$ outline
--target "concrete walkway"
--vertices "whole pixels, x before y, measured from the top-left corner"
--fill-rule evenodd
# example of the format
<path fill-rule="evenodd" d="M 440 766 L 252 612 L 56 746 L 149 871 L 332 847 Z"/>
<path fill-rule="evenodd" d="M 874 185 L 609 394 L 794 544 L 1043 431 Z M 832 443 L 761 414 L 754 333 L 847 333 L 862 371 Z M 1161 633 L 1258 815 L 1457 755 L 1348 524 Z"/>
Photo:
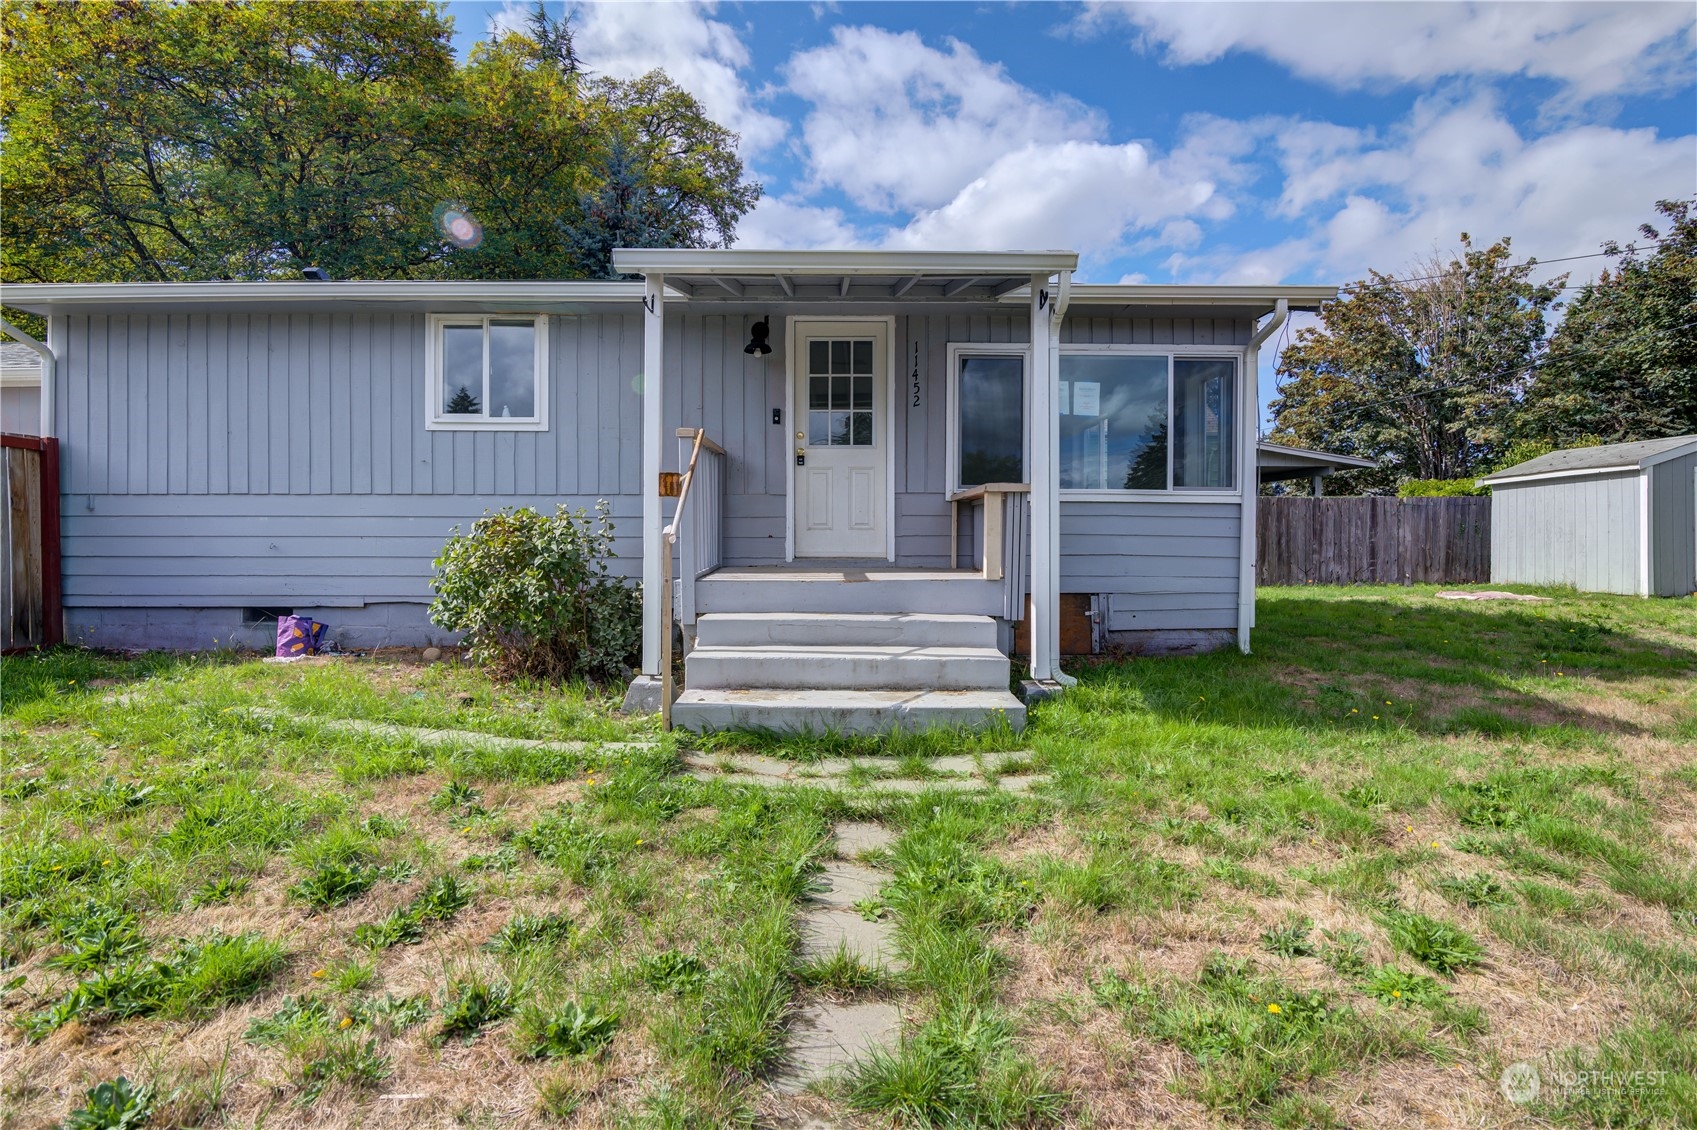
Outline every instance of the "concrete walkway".
<path fill-rule="evenodd" d="M 824 867 L 800 921 L 801 955 L 810 960 L 827 959 L 844 950 L 869 968 L 898 973 L 907 968 L 896 947 L 894 925 L 883 917 L 870 922 L 855 909 L 855 903 L 873 900 L 889 874 L 855 861 L 853 857 L 888 846 L 895 837 L 880 825 L 855 822 L 835 826 L 836 858 Z M 790 1018 L 787 1062 L 772 1081 L 779 1091 L 795 1093 L 838 1073 L 874 1049 L 893 1047 L 899 1040 L 902 1015 L 898 1004 L 885 1000 L 842 1001 L 816 997 L 799 1008 Z"/>

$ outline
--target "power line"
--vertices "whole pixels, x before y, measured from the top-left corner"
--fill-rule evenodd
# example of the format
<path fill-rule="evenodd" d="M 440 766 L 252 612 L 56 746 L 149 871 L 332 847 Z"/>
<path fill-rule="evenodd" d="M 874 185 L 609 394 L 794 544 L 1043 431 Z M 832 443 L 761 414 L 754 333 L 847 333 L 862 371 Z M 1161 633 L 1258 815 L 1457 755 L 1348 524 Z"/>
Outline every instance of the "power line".
<path fill-rule="evenodd" d="M 1660 244 L 1667 241 L 1663 237 L 1635 242 L 1618 251 L 1602 251 L 1577 255 L 1544 259 L 1533 257 L 1519 263 L 1505 265 L 1504 270 L 1512 270 L 1520 267 L 1535 266 L 1593 258 L 1619 256 L 1637 248 L 1640 242 L 1647 244 Z M 1447 273 L 1436 275 L 1403 277 L 1397 276 L 1387 276 L 1388 280 L 1394 282 L 1411 282 L 1434 281 L 1450 277 Z M 1346 284 L 1338 288 L 1339 292 L 1364 290 L 1378 284 L 1364 283 Z M 1581 289 L 1588 284 L 1575 284 L 1560 289 Z"/>

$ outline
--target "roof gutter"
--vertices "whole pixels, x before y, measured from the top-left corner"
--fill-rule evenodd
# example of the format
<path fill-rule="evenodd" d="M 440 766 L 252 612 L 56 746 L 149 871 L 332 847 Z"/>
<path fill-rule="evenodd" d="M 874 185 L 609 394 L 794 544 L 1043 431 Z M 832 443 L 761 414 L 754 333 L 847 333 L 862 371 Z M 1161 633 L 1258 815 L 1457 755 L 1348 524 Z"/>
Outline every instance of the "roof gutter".
<path fill-rule="evenodd" d="M 1273 312 L 1268 321 L 1253 334 L 1245 350 L 1245 372 L 1241 397 L 1242 423 L 1240 427 L 1242 438 L 1239 454 L 1239 482 L 1241 491 L 1239 581 L 1237 632 L 1239 650 L 1244 654 L 1250 653 L 1250 638 L 1255 619 L 1256 599 L 1256 509 L 1259 485 L 1257 466 L 1259 412 L 1258 395 L 1258 352 L 1260 347 L 1287 322 L 1290 310 L 1289 298 L 1276 298 Z"/>
<path fill-rule="evenodd" d="M 55 433 L 54 403 L 56 364 L 56 357 L 51 348 L 0 317 L 0 330 L 37 353 L 42 358 L 41 383 L 39 396 L 40 418 L 38 434 L 44 437 L 52 437 Z"/>

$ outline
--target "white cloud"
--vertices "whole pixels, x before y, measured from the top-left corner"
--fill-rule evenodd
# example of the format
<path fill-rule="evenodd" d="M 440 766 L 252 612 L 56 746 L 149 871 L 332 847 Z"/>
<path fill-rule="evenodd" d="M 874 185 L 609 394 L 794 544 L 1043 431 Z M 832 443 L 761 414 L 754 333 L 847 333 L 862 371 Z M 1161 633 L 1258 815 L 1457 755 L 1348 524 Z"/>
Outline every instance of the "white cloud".
<path fill-rule="evenodd" d="M 1295 225 L 1294 236 L 1266 248 L 1176 256 L 1171 265 L 1183 275 L 1225 281 L 1343 280 L 1361 277 L 1368 268 L 1395 272 L 1434 252 L 1455 249 L 1464 230 L 1480 245 L 1512 235 L 1516 254 L 1547 259 L 1592 253 L 1605 239 L 1630 239 L 1639 223 L 1652 218 L 1654 200 L 1690 195 L 1694 153 L 1692 137 L 1661 138 L 1654 130 L 1577 125 L 1530 137 L 1514 127 L 1488 96 L 1464 101 L 1422 99 L 1407 119 L 1386 131 L 1347 129 L 1325 123 L 1260 119 L 1251 127 L 1274 153 L 1284 179 L 1279 199 L 1268 202 L 1269 211 Z M 1602 260 L 1551 265 L 1550 275 L 1573 268 L 1576 279 L 1594 275 Z"/>
<path fill-rule="evenodd" d="M 788 132 L 787 123 L 759 108 L 755 95 L 742 77 L 753 61 L 738 32 L 727 23 L 709 18 L 717 8 L 712 4 L 608 2 L 581 4 L 575 16 L 575 47 L 592 72 L 620 78 L 635 78 L 657 67 L 697 98 L 710 118 L 741 135 L 741 150 L 745 156 L 778 144 Z"/>
<path fill-rule="evenodd" d="M 769 249 L 838 249 L 864 246 L 860 237 L 839 208 L 807 204 L 804 200 L 787 197 L 764 196 L 738 225 L 736 242 L 740 248 Z"/>
<path fill-rule="evenodd" d="M 942 49 L 929 46 L 914 32 L 897 33 L 874 27 L 836 27 L 830 44 L 795 54 L 783 68 L 789 90 L 812 105 L 801 126 L 812 186 L 838 188 L 860 207 L 883 211 L 937 208 L 946 205 L 1002 156 L 1041 143 L 1097 139 L 1105 131 L 1103 117 L 1066 95 L 1042 95 L 1010 79 L 1001 65 L 981 59 L 968 44 L 950 38 Z"/>
<path fill-rule="evenodd" d="M 1127 22 L 1135 29 L 1139 46 L 1159 49 L 1165 61 L 1174 65 L 1205 64 L 1234 51 L 1261 54 L 1305 78 L 1343 89 L 1356 89 L 1378 83 L 1428 83 L 1445 77 L 1522 75 L 1561 82 L 1569 96 L 1580 99 L 1645 90 L 1689 89 L 1694 80 L 1692 50 L 1697 41 L 1697 20 L 1689 3 L 1119 3 L 1091 3 L 1074 28 L 1089 33 Z"/>

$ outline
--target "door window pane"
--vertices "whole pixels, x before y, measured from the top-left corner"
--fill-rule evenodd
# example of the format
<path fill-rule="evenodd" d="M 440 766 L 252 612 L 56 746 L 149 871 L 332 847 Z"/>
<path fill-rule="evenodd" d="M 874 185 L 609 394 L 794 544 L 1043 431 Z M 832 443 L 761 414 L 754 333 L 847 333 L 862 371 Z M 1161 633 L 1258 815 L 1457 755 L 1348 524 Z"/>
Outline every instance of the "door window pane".
<path fill-rule="evenodd" d="M 852 408 L 870 410 L 873 406 L 873 391 L 872 378 L 868 376 L 855 376 L 853 380 L 853 396 Z"/>
<path fill-rule="evenodd" d="M 1024 435 L 1024 362 L 1022 357 L 969 356 L 961 358 L 958 388 L 959 465 L 960 487 L 971 487 L 993 482 L 1025 482 Z"/>
<path fill-rule="evenodd" d="M 1176 488 L 1203 489 L 1231 489 L 1234 485 L 1235 363 L 1225 358 L 1174 358 L 1173 369 L 1173 483 Z"/>
<path fill-rule="evenodd" d="M 831 357 L 831 366 L 830 371 L 834 374 L 847 374 L 850 370 L 850 357 L 851 343 L 847 341 L 834 341 L 830 343 Z"/>
<path fill-rule="evenodd" d="M 809 431 L 808 444 L 816 446 L 824 446 L 830 443 L 829 416 L 828 411 L 818 410 L 809 412 Z"/>
<path fill-rule="evenodd" d="M 1061 489 L 1167 490 L 1168 400 L 1168 357 L 1160 356 L 1061 354 L 1058 406 L 1060 413 L 1059 473 Z"/>
<path fill-rule="evenodd" d="M 869 340 L 853 341 L 852 355 L 852 372 L 856 374 L 870 374 L 873 370 L 873 342 Z"/>
<path fill-rule="evenodd" d="M 857 411 L 852 413 L 852 445 L 857 446 L 871 446 L 873 442 L 873 432 L 872 413 L 868 411 Z"/>
<path fill-rule="evenodd" d="M 845 411 L 832 411 L 830 415 L 830 443 L 834 446 L 850 446 L 850 413 Z"/>
<path fill-rule="evenodd" d="M 442 414 L 476 415 L 481 413 L 484 393 L 483 370 L 483 331 L 481 325 L 466 326 L 445 326 L 442 331 Z"/>
<path fill-rule="evenodd" d="M 848 409 L 850 405 L 850 378 L 846 376 L 834 376 L 831 380 L 831 400 L 830 407 L 834 409 Z"/>
<path fill-rule="evenodd" d="M 829 342 L 821 340 L 809 342 L 809 373 L 822 374 L 828 374 L 830 370 L 829 363 Z"/>
<path fill-rule="evenodd" d="M 830 407 L 829 400 L 829 378 L 822 376 L 814 376 L 809 378 L 809 409 L 826 409 Z"/>
<path fill-rule="evenodd" d="M 492 321 L 489 325 L 489 401 L 485 414 L 495 418 L 530 418 L 535 416 L 535 325 L 528 321 Z"/>

